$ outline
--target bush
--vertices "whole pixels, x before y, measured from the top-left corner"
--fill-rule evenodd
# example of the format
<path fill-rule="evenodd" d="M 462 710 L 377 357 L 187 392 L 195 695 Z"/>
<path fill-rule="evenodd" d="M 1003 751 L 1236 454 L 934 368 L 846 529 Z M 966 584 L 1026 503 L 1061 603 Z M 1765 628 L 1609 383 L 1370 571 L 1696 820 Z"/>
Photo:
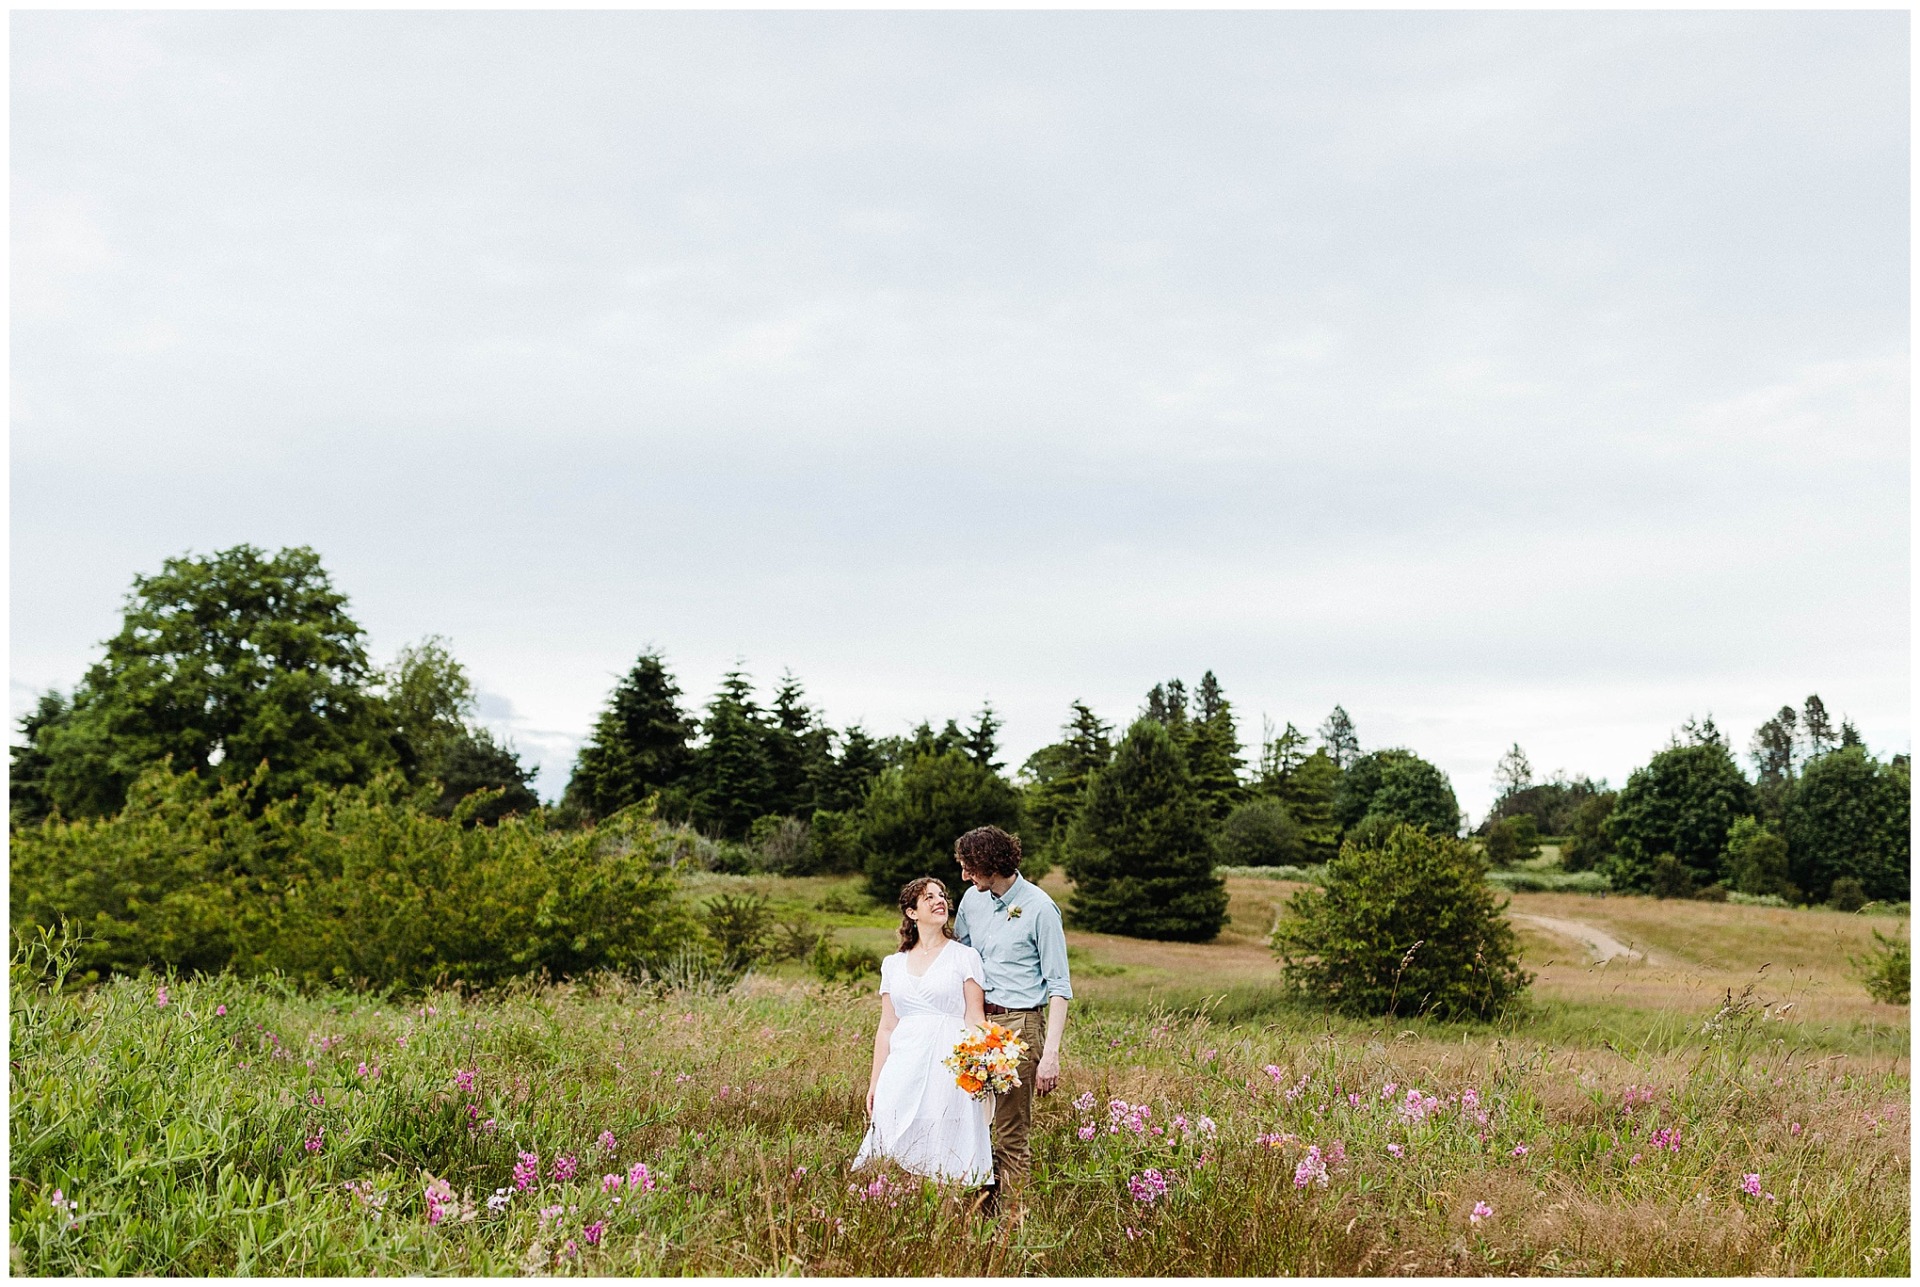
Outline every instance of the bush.
<path fill-rule="evenodd" d="M 789 816 L 767 815 L 756 820 L 750 829 L 749 844 L 757 852 L 760 870 L 775 874 L 790 875 L 809 873 L 814 870 L 814 853 L 811 827 L 807 822 Z"/>
<path fill-rule="evenodd" d="M 1228 815 L 1215 839 L 1215 856 L 1218 863 L 1227 866 L 1266 867 L 1297 864 L 1304 859 L 1304 848 L 1299 828 L 1284 805 L 1274 799 L 1257 799 L 1235 807 Z"/>
<path fill-rule="evenodd" d="M 1510 868 L 1538 858 L 1540 851 L 1540 841 L 1534 820 L 1530 815 L 1522 813 L 1497 820 L 1488 827 L 1485 838 L 1485 850 L 1489 863 L 1497 868 Z"/>
<path fill-rule="evenodd" d="M 80 951 L 81 968 L 103 974 L 166 966 L 188 971 L 282 972 L 305 983 L 351 980 L 413 988 L 444 980 L 482 987 L 522 975 L 578 976 L 596 970 L 638 972 L 704 940 L 669 876 L 650 816 L 636 808 L 591 831 L 551 832 L 538 815 L 473 828 L 470 814 L 489 805 L 489 792 L 472 794 L 450 818 L 434 816 L 435 788 L 411 789 L 391 774 L 366 787 L 315 788 L 302 800 L 273 803 L 256 819 L 248 819 L 246 781 L 207 790 L 195 777 L 155 769 L 134 783 L 125 809 L 113 818 L 44 824 L 13 833 L 11 854 L 14 928 L 68 925 L 88 936 Z"/>
<path fill-rule="evenodd" d="M 1885 937 L 1877 930 L 1872 933 L 1877 945 L 1862 958 L 1850 958 L 1869 995 L 1877 1001 L 1890 1004 L 1907 1005 L 1910 999 L 1910 946 L 1907 942 Z"/>
<path fill-rule="evenodd" d="M 1911 863 L 1910 820 L 1911 797 L 1910 768 L 1904 759 L 1881 765 L 1859 747 L 1843 747 L 1811 760 L 1787 796 L 1782 829 L 1790 850 L 1793 881 L 1810 894 L 1829 888 L 1838 877 L 1857 879 L 1869 898 L 1896 902 L 1910 898 Z"/>
<path fill-rule="evenodd" d="M 761 894 L 730 895 L 722 894 L 709 901 L 703 909 L 703 918 L 708 932 L 720 953 L 723 967 L 730 970 L 742 970 L 764 959 L 771 949 L 774 926 L 768 898 Z"/>
<path fill-rule="evenodd" d="M 1858 878 L 1843 876 L 1832 881 L 1828 902 L 1830 906 L 1841 912 L 1856 912 L 1868 902 L 1863 884 Z"/>
<path fill-rule="evenodd" d="M 878 901 L 891 904 L 907 881 L 930 874 L 950 883 L 957 873 L 952 845 L 961 834 L 976 827 L 994 824 L 1012 832 L 1018 825 L 1018 800 L 1013 788 L 993 771 L 956 750 L 913 756 L 902 766 L 886 771 L 877 779 L 853 824 L 869 892 Z"/>
<path fill-rule="evenodd" d="M 867 975 L 878 975 L 881 964 L 879 956 L 870 949 L 839 945 L 830 933 L 821 937 L 816 944 L 809 962 L 811 970 L 823 981 L 830 984 L 844 981 L 853 982 Z"/>
<path fill-rule="evenodd" d="M 1789 858 L 1787 842 L 1769 825 L 1762 824 L 1750 816 L 1737 819 L 1730 831 L 1727 848 L 1728 881 L 1733 890 L 1747 895 L 1774 895 L 1786 901 L 1797 901 L 1800 892 L 1789 879 Z"/>
<path fill-rule="evenodd" d="M 1695 883 L 1691 870 L 1672 853 L 1662 853 L 1653 858 L 1648 875 L 1648 892 L 1658 899 L 1689 899 L 1695 891 Z"/>
<path fill-rule="evenodd" d="M 1611 844 L 1606 835 L 1606 823 L 1617 799 L 1617 793 L 1609 791 L 1585 798 L 1574 809 L 1568 828 L 1568 836 L 1560 848 L 1561 867 L 1566 872 L 1581 872 L 1599 869 L 1611 855 Z"/>
<path fill-rule="evenodd" d="M 1394 748 L 1371 753 L 1357 759 L 1342 778 L 1334 806 L 1337 819 L 1349 832 L 1370 815 L 1387 822 L 1423 826 L 1434 834 L 1452 836 L 1458 833 L 1460 817 L 1456 798 L 1445 773 L 1408 750 Z"/>
<path fill-rule="evenodd" d="M 1110 765 L 1092 774 L 1082 809 L 1069 835 L 1067 873 L 1076 886 L 1066 913 L 1075 925 L 1100 932 L 1171 941 L 1206 942 L 1216 936 L 1225 920 L 1227 897 L 1224 884 L 1214 875 L 1207 812 L 1191 786 L 1184 759 L 1164 725 L 1145 717 L 1135 723 L 1117 747 Z"/>
<path fill-rule="evenodd" d="M 1532 977 L 1520 969 L 1517 939 L 1503 914 L 1506 905 L 1486 883 L 1486 861 L 1465 842 L 1402 824 L 1377 847 L 1348 844 L 1327 868 L 1325 888 L 1297 891 L 1272 939 L 1290 990 L 1302 998 L 1353 1015 L 1429 1014 L 1439 1017 L 1488 1017 L 1528 986 Z"/>

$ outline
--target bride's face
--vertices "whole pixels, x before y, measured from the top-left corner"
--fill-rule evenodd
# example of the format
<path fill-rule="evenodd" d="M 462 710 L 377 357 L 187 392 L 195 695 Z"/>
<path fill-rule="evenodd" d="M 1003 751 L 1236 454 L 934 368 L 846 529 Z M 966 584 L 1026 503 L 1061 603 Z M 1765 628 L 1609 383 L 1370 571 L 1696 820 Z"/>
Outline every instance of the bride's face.
<path fill-rule="evenodd" d="M 920 895 L 915 904 L 914 910 L 916 921 L 937 925 L 944 924 L 948 916 L 948 901 L 944 892 L 938 887 L 928 886 Z"/>

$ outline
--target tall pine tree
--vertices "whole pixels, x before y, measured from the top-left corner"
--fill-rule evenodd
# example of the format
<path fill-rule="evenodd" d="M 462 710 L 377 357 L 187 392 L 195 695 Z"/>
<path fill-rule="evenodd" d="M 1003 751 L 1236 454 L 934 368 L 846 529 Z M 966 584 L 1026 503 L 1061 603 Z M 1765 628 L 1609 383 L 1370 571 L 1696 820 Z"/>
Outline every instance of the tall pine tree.
<path fill-rule="evenodd" d="M 689 747 L 695 724 L 679 706 L 681 692 L 656 649 L 644 651 L 626 676 L 616 685 L 578 757 L 563 801 L 592 817 L 603 817 L 658 792 L 679 792 L 683 799 L 693 761 Z"/>
<path fill-rule="evenodd" d="M 1342 706 L 1337 704 L 1318 731 L 1324 748 L 1336 767 L 1345 772 L 1360 757 L 1360 747 L 1353 722 Z"/>
<path fill-rule="evenodd" d="M 727 672 L 703 722 L 704 742 L 695 752 L 695 820 L 702 826 L 729 838 L 744 839 L 756 819 L 775 811 L 775 772 L 767 751 L 768 728 L 753 697 L 750 683 L 740 670 Z"/>
<path fill-rule="evenodd" d="M 805 703 L 801 682 L 790 671 L 784 674 L 771 708 L 771 717 L 766 726 L 766 748 L 773 781 L 767 812 L 806 819 L 818 806 L 816 784 L 832 761 L 831 732 Z"/>
<path fill-rule="evenodd" d="M 1230 704 L 1211 670 L 1203 675 L 1197 694 L 1198 702 L 1185 751 L 1194 790 L 1214 823 L 1220 823 L 1245 795 L 1238 773 L 1244 764 Z"/>
<path fill-rule="evenodd" d="M 1023 767 L 1025 815 L 1035 847 L 1051 856 L 1057 852 L 1080 807 L 1091 775 L 1108 764 L 1112 756 L 1111 727 L 1103 722 L 1080 700 L 1071 703 L 1072 719 L 1063 727 L 1064 739 L 1034 752 Z"/>
<path fill-rule="evenodd" d="M 1144 717 L 1128 731 L 1107 767 L 1093 775 L 1069 850 L 1068 873 L 1075 885 L 1069 912 L 1075 924 L 1088 929 L 1152 939 L 1199 942 L 1214 939 L 1224 923 L 1228 898 L 1222 881 L 1213 874 L 1213 853 L 1206 809 L 1194 792 L 1183 756 L 1163 722 Z"/>

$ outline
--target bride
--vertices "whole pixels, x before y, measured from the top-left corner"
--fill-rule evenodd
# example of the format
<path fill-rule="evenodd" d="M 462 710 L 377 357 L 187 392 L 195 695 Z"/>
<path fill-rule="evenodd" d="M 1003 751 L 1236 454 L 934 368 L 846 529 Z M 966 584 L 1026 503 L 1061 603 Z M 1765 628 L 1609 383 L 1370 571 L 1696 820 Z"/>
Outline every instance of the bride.
<path fill-rule="evenodd" d="M 881 1008 L 867 1099 L 870 1126 L 853 1166 L 886 1158 L 913 1173 L 970 1184 L 988 1184 L 992 1178 L 992 1157 L 986 1107 L 957 1086 L 954 1074 L 942 1065 L 969 1025 L 985 1024 L 983 963 L 978 951 L 955 940 L 949 927 L 949 900 L 941 882 L 924 876 L 908 883 L 901 891 L 900 951 L 883 960 L 880 980 Z"/>

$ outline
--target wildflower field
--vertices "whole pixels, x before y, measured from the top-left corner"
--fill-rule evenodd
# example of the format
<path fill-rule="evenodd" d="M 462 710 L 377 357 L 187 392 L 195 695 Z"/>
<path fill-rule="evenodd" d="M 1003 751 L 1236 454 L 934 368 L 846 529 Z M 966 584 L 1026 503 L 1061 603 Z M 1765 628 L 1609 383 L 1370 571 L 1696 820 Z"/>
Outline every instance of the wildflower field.
<path fill-rule="evenodd" d="M 130 979 L 56 992 L 44 950 L 16 954 L 12 994 L 11 1253 L 14 1273 L 325 1274 L 473 1273 L 684 1274 L 1907 1274 L 1910 1265 L 1907 1011 L 1810 988 L 1812 966 L 1735 959 L 1741 942 L 1785 943 L 1790 933 L 1754 934 L 1733 908 L 1671 904 L 1669 918 L 1707 913 L 1693 937 L 1720 956 L 1667 967 L 1705 981 L 1744 976 L 1751 988 L 1619 987 L 1539 935 L 1522 935 L 1542 982 L 1529 1009 L 1496 1025 L 1360 1024 L 1253 1002 L 1258 967 L 1244 934 L 1202 947 L 1076 937 L 1082 996 L 1073 1007 L 1062 1091 L 1040 1101 L 1024 1221 L 971 1217 L 961 1195 L 894 1173 L 851 1174 L 875 1013 L 870 984 L 826 986 L 791 969 L 667 988 L 625 981 L 388 999 L 235 980 Z M 1213 959 L 1227 985 L 1211 999 L 1154 984 Z M 1653 918 L 1653 903 L 1613 899 L 1607 913 Z M 1841 931 L 1805 921 L 1809 953 L 1831 938 Z"/>

